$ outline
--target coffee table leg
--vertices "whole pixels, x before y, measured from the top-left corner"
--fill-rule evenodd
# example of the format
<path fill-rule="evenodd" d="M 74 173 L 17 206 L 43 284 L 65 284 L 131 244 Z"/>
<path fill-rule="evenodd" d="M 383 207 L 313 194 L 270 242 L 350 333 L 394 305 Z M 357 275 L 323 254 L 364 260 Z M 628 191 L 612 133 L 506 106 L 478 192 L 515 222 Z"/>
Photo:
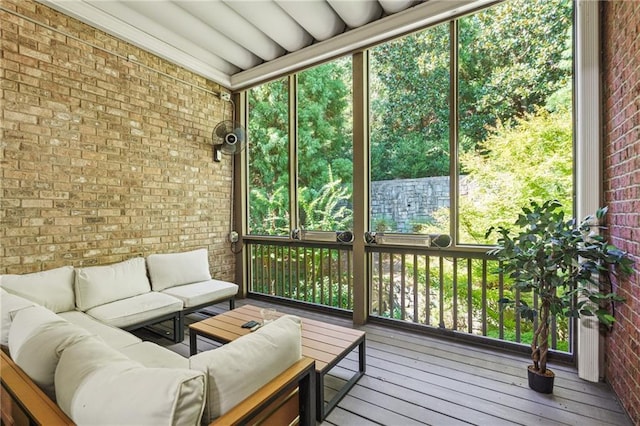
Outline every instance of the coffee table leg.
<path fill-rule="evenodd" d="M 324 375 L 320 372 L 316 372 L 316 405 L 317 421 L 323 421 L 325 414 L 324 391 Z"/>
<path fill-rule="evenodd" d="M 326 416 L 338 403 L 361 377 L 365 374 L 366 366 L 366 336 L 363 336 L 358 345 L 359 359 L 359 371 L 354 374 L 333 397 L 325 407 L 324 398 L 324 376 L 329 370 L 325 371 L 325 373 L 317 372 L 317 406 L 318 420 L 323 421 Z M 340 358 L 340 360 L 344 359 L 346 355 Z"/>
<path fill-rule="evenodd" d="M 361 375 L 365 373 L 366 369 L 366 351 L 365 347 L 366 335 L 362 340 L 359 346 L 359 371 Z"/>
<path fill-rule="evenodd" d="M 196 354 L 197 354 L 197 333 L 193 330 L 189 330 L 190 340 L 190 345 L 189 343 L 190 351 L 190 355 L 192 356 Z"/>

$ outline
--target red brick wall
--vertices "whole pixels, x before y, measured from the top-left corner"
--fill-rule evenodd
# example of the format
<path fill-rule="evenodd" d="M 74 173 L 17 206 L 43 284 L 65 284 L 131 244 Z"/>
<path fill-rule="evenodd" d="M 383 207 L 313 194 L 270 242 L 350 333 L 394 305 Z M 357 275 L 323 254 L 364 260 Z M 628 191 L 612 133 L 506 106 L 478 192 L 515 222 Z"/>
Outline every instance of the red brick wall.
<path fill-rule="evenodd" d="M 30 0 L 2 0 L 2 6 L 18 14 L 0 11 L 2 115 L 1 187 L 0 273 L 22 273 L 69 265 L 106 264 L 141 255 L 182 251 L 204 247 L 209 249 L 212 273 L 215 277 L 230 280 L 234 279 L 234 258 L 226 241 L 229 230 L 231 163 L 228 157 L 219 163 L 212 162 L 211 133 L 216 123 L 230 115 L 231 109 L 213 93 L 221 89 L 218 85 L 122 41 Z M 138 63 L 127 60 L 132 54 Z"/>
<path fill-rule="evenodd" d="M 640 1 L 609 1 L 603 3 L 602 35 L 603 39 L 603 62 L 604 176 L 605 201 L 610 210 L 608 221 L 610 240 L 632 254 L 636 269 L 640 271 Z M 640 272 L 635 272 L 633 276 L 616 282 L 618 292 L 626 299 L 626 303 L 617 306 L 616 315 L 618 322 L 607 338 L 607 377 L 635 424 L 640 424 Z"/>

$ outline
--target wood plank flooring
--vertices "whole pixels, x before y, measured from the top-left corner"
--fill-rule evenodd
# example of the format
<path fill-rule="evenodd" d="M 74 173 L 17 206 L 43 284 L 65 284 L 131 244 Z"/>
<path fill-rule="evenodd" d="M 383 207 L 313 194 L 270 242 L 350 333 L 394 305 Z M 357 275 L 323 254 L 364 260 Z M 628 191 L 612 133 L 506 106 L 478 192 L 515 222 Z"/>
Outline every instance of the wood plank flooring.
<path fill-rule="evenodd" d="M 366 373 L 329 414 L 322 425 L 350 426 L 383 425 L 454 425 L 463 424 L 486 425 L 633 425 L 610 388 L 606 383 L 592 383 L 579 379 L 574 367 L 563 365 L 550 365 L 556 374 L 554 393 L 550 395 L 539 394 L 528 388 L 526 376 L 527 357 L 520 354 L 468 345 L 377 325 L 368 325 L 358 328 L 366 332 Z M 352 376 L 358 365 L 358 355 L 356 350 L 335 367 L 326 379 L 325 398 L 331 398 L 347 377 Z M 280 311 L 352 328 L 350 319 L 249 299 L 236 301 L 237 306 L 247 303 L 259 306 L 273 306 Z M 188 336 L 183 343 L 173 344 L 167 339 L 158 338 L 145 331 L 139 331 L 140 337 L 157 342 L 185 356 L 189 357 Z M 198 347 L 200 351 L 220 346 L 212 341 L 198 338 Z M 191 314 L 187 321 L 198 321 L 204 317 L 200 314 Z M 226 310 L 226 303 L 212 309 Z"/>

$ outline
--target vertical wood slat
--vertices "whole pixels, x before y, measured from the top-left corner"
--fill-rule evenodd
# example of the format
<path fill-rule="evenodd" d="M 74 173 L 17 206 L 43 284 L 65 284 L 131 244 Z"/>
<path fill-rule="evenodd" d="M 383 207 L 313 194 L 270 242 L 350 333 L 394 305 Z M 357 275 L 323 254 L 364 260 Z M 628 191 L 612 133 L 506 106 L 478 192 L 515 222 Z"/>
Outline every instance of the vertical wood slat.
<path fill-rule="evenodd" d="M 285 284 L 283 280 L 283 263 L 281 260 L 283 256 L 283 251 L 284 247 L 275 247 L 275 251 L 274 262 L 276 266 L 274 267 L 275 273 L 275 279 L 274 279 L 277 293 L 280 297 L 285 295 Z"/>
<path fill-rule="evenodd" d="M 304 264 L 304 290 L 305 298 L 304 300 L 308 302 L 310 301 L 309 294 L 309 270 L 308 253 L 308 249 L 306 248 L 302 248 L 303 252 Z"/>
<path fill-rule="evenodd" d="M 262 292 L 267 292 L 268 294 L 268 287 L 266 290 L 264 284 L 265 280 L 264 276 L 266 269 L 264 266 L 265 265 L 264 252 L 264 246 L 260 244 L 259 249 L 259 256 L 257 259 L 257 267 L 260 272 L 259 280 L 257 284 L 258 284 Z"/>
<path fill-rule="evenodd" d="M 400 271 L 401 269 L 400 284 L 400 319 L 405 321 L 406 317 L 406 302 L 405 304 L 406 296 L 406 255 L 402 253 L 401 258 L 401 264 Z"/>
<path fill-rule="evenodd" d="M 487 327 L 487 291 L 486 293 L 487 285 L 487 261 L 483 259 L 482 266 L 482 298 L 481 296 L 482 302 L 482 335 L 486 337 L 488 332 Z"/>
<path fill-rule="evenodd" d="M 311 274 L 312 292 L 312 296 L 311 301 L 314 303 L 318 302 L 316 298 L 317 294 L 316 290 L 317 286 L 316 284 L 317 282 L 316 263 L 315 248 L 311 248 Z"/>
<path fill-rule="evenodd" d="M 389 265 L 390 274 L 389 275 L 389 294 L 388 292 L 389 298 L 389 317 L 394 319 L 394 302 L 393 298 L 394 292 L 394 283 L 395 279 L 394 272 L 394 256 L 391 252 L 389 255 L 390 260 Z"/>
<path fill-rule="evenodd" d="M 426 283 L 425 287 L 425 308 L 426 312 L 425 315 L 425 324 L 430 326 L 431 322 L 431 270 L 430 261 L 431 257 L 429 255 L 425 255 L 425 274 L 426 280 L 425 278 Z"/>
<path fill-rule="evenodd" d="M 338 294 L 338 307 L 343 307 L 342 304 L 343 285 L 342 262 L 342 251 L 338 249 L 337 254 L 337 278 L 338 288 L 337 286 Z"/>
<path fill-rule="evenodd" d="M 520 316 L 519 312 L 516 312 L 515 319 L 515 341 L 517 342 L 521 342 L 521 329 Z M 516 306 L 518 306 L 520 302 L 521 293 L 519 289 L 516 289 L 515 296 L 515 300 Z"/>
<path fill-rule="evenodd" d="M 328 301 L 327 305 L 332 306 L 333 304 L 333 286 L 334 282 L 332 257 L 333 253 L 333 249 L 327 249 L 328 257 L 327 261 L 328 267 L 328 274 L 327 272 L 328 280 Z"/>
<path fill-rule="evenodd" d="M 446 328 L 444 320 L 444 271 L 443 273 L 444 267 L 444 258 L 439 256 L 439 328 Z"/>
<path fill-rule="evenodd" d="M 324 304 L 325 289 L 324 286 L 324 249 L 320 247 L 319 252 L 319 272 L 316 276 L 316 280 L 314 282 L 314 287 L 320 287 L 320 296 L 319 303 Z"/>
<path fill-rule="evenodd" d="M 457 331 L 458 325 L 458 258 L 454 256 L 453 261 L 453 277 L 452 286 L 453 308 L 453 320 L 452 329 Z"/>
<path fill-rule="evenodd" d="M 471 257 L 467 261 L 467 317 L 468 326 L 467 328 L 469 334 L 473 332 L 473 289 L 472 277 L 473 263 Z"/>
<path fill-rule="evenodd" d="M 287 290 L 289 298 L 296 299 L 295 290 L 293 286 L 292 279 L 292 268 L 293 268 L 291 260 L 291 247 L 283 248 L 283 252 L 286 248 L 286 257 L 283 256 L 282 262 L 283 264 L 283 269 L 285 272 L 285 276 L 282 280 L 287 283 Z"/>
<path fill-rule="evenodd" d="M 383 263 L 384 253 L 378 253 L 378 257 L 379 261 L 378 265 L 378 315 L 384 315 L 383 304 L 383 270 L 382 270 L 384 262 Z"/>
<path fill-rule="evenodd" d="M 273 279 L 273 272 L 275 265 L 272 263 L 274 263 L 273 258 L 273 252 L 276 247 L 274 246 L 270 246 L 267 248 L 268 256 L 268 262 L 269 266 L 268 270 L 267 283 L 269 290 L 269 294 L 278 294 L 276 293 L 275 292 L 274 285 L 275 283 Z"/>
<path fill-rule="evenodd" d="M 415 253 L 413 256 L 413 318 L 415 322 L 418 318 L 419 314 L 419 286 L 418 263 L 418 257 Z"/>
<path fill-rule="evenodd" d="M 249 264 L 250 272 L 249 270 L 248 291 L 262 291 L 258 287 L 256 282 L 256 278 L 259 270 L 257 266 L 258 259 L 257 250 L 259 246 L 253 245 L 249 248 L 250 258 Z"/>
<path fill-rule="evenodd" d="M 499 339 L 504 339 L 504 310 L 500 309 L 499 312 Z M 504 281 L 502 273 L 499 277 L 499 299 L 502 299 L 504 296 Z"/>
<path fill-rule="evenodd" d="M 352 251 L 347 251 L 347 295 L 348 293 L 347 300 L 347 309 L 353 310 L 353 291 L 352 293 L 353 285 L 353 274 Z M 368 313 L 368 308 L 367 311 Z"/>

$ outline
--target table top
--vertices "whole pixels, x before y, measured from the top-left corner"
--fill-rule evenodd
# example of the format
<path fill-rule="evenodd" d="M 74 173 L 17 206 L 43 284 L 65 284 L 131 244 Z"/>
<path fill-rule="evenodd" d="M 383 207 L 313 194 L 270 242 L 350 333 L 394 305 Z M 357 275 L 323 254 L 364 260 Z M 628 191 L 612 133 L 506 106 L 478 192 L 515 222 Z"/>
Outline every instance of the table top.
<path fill-rule="evenodd" d="M 302 322 L 302 355 L 316 360 L 316 371 L 322 373 L 332 368 L 335 364 L 364 340 L 365 332 L 358 330 L 300 317 Z M 243 335 L 250 333 L 251 331 L 240 326 L 251 320 L 261 321 L 260 307 L 249 305 L 243 306 L 190 325 L 189 327 L 192 332 L 212 339 L 221 343 L 228 343 Z M 277 311 L 275 316 L 281 316 L 286 314 Z"/>

